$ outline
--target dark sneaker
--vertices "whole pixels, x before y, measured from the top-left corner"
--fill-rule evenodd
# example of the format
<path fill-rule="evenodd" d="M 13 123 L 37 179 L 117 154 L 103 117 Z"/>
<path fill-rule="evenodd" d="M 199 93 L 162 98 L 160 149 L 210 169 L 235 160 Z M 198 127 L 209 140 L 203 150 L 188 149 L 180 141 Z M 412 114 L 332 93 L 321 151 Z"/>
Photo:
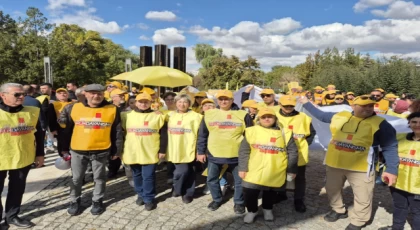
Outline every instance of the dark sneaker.
<path fill-rule="evenodd" d="M 189 196 L 186 196 L 186 195 L 182 197 L 182 199 L 183 203 L 188 204 L 192 202 L 193 198 Z"/>
<path fill-rule="evenodd" d="M 356 226 L 350 223 L 345 229 L 346 230 L 361 230 L 362 228 L 362 226 Z"/>
<path fill-rule="evenodd" d="M 302 213 L 306 212 L 306 207 L 303 201 L 304 200 L 295 200 L 294 202 L 295 210 L 298 212 Z"/>
<path fill-rule="evenodd" d="M 151 211 L 157 208 L 157 206 L 155 202 L 150 202 L 152 203 L 145 203 L 145 208 L 147 211 Z"/>
<path fill-rule="evenodd" d="M 11 219 L 7 220 L 7 222 L 9 225 L 13 225 L 19 228 L 30 228 L 34 226 L 35 226 L 35 224 L 27 220 L 21 219 L 22 218 L 15 216 L 17 217 L 15 217 Z"/>
<path fill-rule="evenodd" d="M 214 211 L 218 209 L 221 205 L 221 203 L 213 201 L 208 205 L 208 209 L 212 211 Z"/>
<path fill-rule="evenodd" d="M 140 206 L 144 205 L 144 202 L 142 197 L 138 197 L 136 201 L 136 204 Z"/>
<path fill-rule="evenodd" d="M 76 201 L 78 202 L 71 202 L 69 208 L 67 209 L 67 213 L 72 216 L 75 216 L 80 214 L 81 213 L 80 202 L 81 201 Z"/>
<path fill-rule="evenodd" d="M 1 222 L 0 220 L 0 230 L 8 230 L 9 228 L 9 226 L 6 222 L 6 221 Z"/>
<path fill-rule="evenodd" d="M 178 197 L 181 196 L 174 191 L 176 190 L 172 190 L 172 197 Z"/>
<path fill-rule="evenodd" d="M 378 228 L 378 230 L 392 230 L 392 227 L 391 226 L 388 226 L 384 227 Z"/>
<path fill-rule="evenodd" d="M 104 208 L 102 200 L 95 202 L 94 200 L 92 206 L 91 210 L 91 214 L 94 215 L 98 215 L 102 214 L 105 210 L 105 208 Z"/>
<path fill-rule="evenodd" d="M 245 206 L 240 204 L 235 204 L 234 206 L 234 210 L 235 214 L 241 214 L 245 213 Z"/>
<path fill-rule="evenodd" d="M 336 212 L 332 210 L 328 214 L 324 216 L 324 220 L 328 222 L 335 222 L 339 219 L 344 219 L 348 217 L 347 210 L 345 213 L 341 213 L 341 214 Z"/>
<path fill-rule="evenodd" d="M 279 203 L 283 201 L 288 200 L 288 198 L 286 192 L 278 192 L 275 200 L 275 203 Z"/>

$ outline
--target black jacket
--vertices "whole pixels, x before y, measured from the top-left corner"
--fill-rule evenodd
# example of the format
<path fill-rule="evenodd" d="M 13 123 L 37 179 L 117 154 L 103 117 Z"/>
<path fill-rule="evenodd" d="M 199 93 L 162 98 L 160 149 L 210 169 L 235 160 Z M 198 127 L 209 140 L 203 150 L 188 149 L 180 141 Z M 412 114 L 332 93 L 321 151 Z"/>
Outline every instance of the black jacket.
<path fill-rule="evenodd" d="M 45 155 L 44 150 L 44 137 L 43 130 L 39 121 L 39 118 L 36 127 L 35 137 L 36 149 L 36 156 L 43 156 Z M 11 107 L 5 104 L 1 101 L 0 102 L 0 109 L 6 112 L 11 113 L 17 113 L 23 109 L 24 108 L 22 105 L 15 107 Z"/>
<path fill-rule="evenodd" d="M 36 99 L 31 96 L 25 96 L 25 97 L 24 101 L 23 106 L 31 106 L 36 107 L 40 109 L 40 113 L 39 118 L 40 124 L 43 130 L 46 130 L 48 126 L 47 121 L 47 120 L 46 116 L 44 112 L 42 112 L 42 107 L 40 102 Z"/>
<path fill-rule="evenodd" d="M 64 108 L 60 115 L 60 121 L 67 126 L 63 129 L 61 141 L 62 151 L 69 151 L 74 128 L 75 124 L 71 117 L 72 110 L 74 105 L 78 103 L 74 103 L 69 105 Z M 117 109 L 115 118 L 111 128 L 111 146 L 109 150 L 111 156 L 118 155 L 122 154 L 123 138 L 123 132 L 120 113 L 119 108 L 115 108 Z M 105 100 L 97 107 L 99 108 L 111 104 Z M 91 107 L 87 103 L 87 101 L 83 101 L 85 102 L 78 102 L 81 103 L 86 107 Z M 104 152 L 104 150 L 100 150 L 96 151 L 85 151 L 91 153 L 99 152 Z M 78 153 L 82 154 L 85 152 L 77 151 Z"/>

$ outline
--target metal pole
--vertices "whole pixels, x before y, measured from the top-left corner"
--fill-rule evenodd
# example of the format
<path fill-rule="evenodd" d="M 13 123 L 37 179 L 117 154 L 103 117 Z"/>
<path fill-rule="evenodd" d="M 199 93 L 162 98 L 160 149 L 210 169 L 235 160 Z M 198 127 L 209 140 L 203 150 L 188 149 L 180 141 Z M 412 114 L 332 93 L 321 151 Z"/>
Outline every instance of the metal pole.
<path fill-rule="evenodd" d="M 132 70 L 132 63 L 131 58 L 127 58 L 125 61 L 125 71 L 127 72 L 131 72 Z M 130 82 L 129 86 L 129 90 L 131 90 L 132 84 L 132 82 Z M 127 86 L 128 86 L 128 82 L 126 79 L 125 84 Z"/>

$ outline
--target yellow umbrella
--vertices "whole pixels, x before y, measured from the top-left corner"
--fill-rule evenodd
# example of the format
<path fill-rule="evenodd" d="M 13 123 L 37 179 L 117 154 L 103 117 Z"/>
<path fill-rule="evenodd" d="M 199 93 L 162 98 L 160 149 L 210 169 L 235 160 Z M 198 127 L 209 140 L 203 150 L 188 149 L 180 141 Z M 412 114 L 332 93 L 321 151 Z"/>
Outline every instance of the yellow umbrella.
<path fill-rule="evenodd" d="M 116 76 L 110 79 L 119 80 L 125 80 L 137 83 L 143 85 L 147 85 L 169 87 L 174 87 L 192 85 L 192 77 L 189 75 L 179 70 L 162 66 L 150 66 L 148 67 L 142 67 L 130 72 L 127 74 L 121 74 Z"/>

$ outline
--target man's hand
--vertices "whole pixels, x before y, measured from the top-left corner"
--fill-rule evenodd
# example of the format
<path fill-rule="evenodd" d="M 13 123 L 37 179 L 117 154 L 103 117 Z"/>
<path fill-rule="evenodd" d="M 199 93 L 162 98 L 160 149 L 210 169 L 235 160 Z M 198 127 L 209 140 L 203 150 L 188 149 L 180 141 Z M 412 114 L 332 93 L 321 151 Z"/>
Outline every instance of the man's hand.
<path fill-rule="evenodd" d="M 247 173 L 247 172 L 242 171 L 238 171 L 239 177 L 243 179 L 246 177 Z"/>
<path fill-rule="evenodd" d="M 206 155 L 204 154 L 197 154 L 197 161 L 202 162 L 200 163 L 205 163 L 206 161 Z"/>
<path fill-rule="evenodd" d="M 111 157 L 111 160 L 115 160 L 121 157 L 115 155 Z"/>
<path fill-rule="evenodd" d="M 397 176 L 386 172 L 383 172 L 382 174 L 382 178 L 383 180 L 389 187 L 395 184 L 397 179 Z"/>
<path fill-rule="evenodd" d="M 35 160 L 36 168 L 40 168 L 40 167 L 44 166 L 44 156 L 37 156 Z"/>
<path fill-rule="evenodd" d="M 57 133 L 57 131 L 52 131 L 51 134 L 55 135 L 59 135 Z"/>
<path fill-rule="evenodd" d="M 302 96 L 298 98 L 300 99 L 298 100 L 301 104 L 305 104 L 309 102 L 309 100 L 306 96 Z"/>
<path fill-rule="evenodd" d="M 166 154 L 164 153 L 159 153 L 158 156 L 159 159 L 161 160 L 165 159 Z"/>
<path fill-rule="evenodd" d="M 251 89 L 254 89 L 254 85 L 252 85 L 248 86 L 245 90 L 245 93 L 249 93 L 253 90 Z"/>

